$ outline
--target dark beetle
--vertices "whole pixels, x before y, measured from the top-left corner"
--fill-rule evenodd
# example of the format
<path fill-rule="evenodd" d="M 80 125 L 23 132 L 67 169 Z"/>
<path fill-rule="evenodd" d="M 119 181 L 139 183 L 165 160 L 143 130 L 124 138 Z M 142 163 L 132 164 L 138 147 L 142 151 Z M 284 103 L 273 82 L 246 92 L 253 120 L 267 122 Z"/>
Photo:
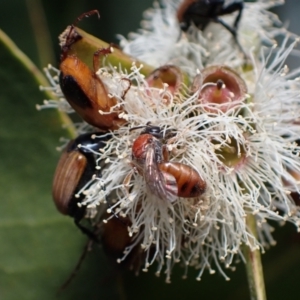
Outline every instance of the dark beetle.
<path fill-rule="evenodd" d="M 53 180 L 52 193 L 54 202 L 58 210 L 63 214 L 73 217 L 75 223 L 81 230 L 84 233 L 95 240 L 95 235 L 87 228 L 81 225 L 80 222 L 85 215 L 86 207 L 84 206 L 78 206 L 78 203 L 82 201 L 84 197 L 81 193 L 78 198 L 75 196 L 81 188 L 85 186 L 90 180 L 95 173 L 97 177 L 101 177 L 100 171 L 96 169 L 95 155 L 92 151 L 97 151 L 99 154 L 99 150 L 105 147 L 107 142 L 111 137 L 111 135 L 107 133 L 94 133 L 98 136 L 94 138 L 92 133 L 91 133 L 81 135 L 75 139 L 70 141 L 64 150 L 57 165 Z"/>
<path fill-rule="evenodd" d="M 237 30 L 241 17 L 244 6 L 244 1 L 240 0 L 234 0 L 227 4 L 225 4 L 225 0 L 185 0 L 178 9 L 177 13 L 177 17 L 183 31 L 187 31 L 191 24 L 194 23 L 200 30 L 204 30 L 209 23 L 212 22 L 219 23 L 224 27 L 233 35 L 234 39 L 237 43 L 240 46 L 237 40 Z M 235 20 L 233 26 L 231 26 L 226 23 L 218 17 L 225 15 L 230 14 L 237 11 L 238 13 Z"/>

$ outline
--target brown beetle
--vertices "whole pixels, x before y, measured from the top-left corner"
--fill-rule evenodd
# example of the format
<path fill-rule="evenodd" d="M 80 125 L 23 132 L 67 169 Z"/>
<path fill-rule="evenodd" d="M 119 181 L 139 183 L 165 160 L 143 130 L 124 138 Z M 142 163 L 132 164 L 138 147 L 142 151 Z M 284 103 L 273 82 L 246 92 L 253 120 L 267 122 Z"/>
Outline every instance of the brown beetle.
<path fill-rule="evenodd" d="M 100 133 L 97 133 L 97 137 L 93 137 L 93 133 L 88 133 L 80 136 L 73 140 L 71 140 L 63 152 L 58 163 L 54 176 L 52 190 L 53 200 L 58 210 L 63 214 L 73 217 L 76 225 L 80 228 L 82 232 L 86 234 L 91 238 L 95 240 L 94 234 L 88 229 L 80 224 L 81 219 L 85 216 L 86 206 L 78 206 L 78 203 L 82 201 L 83 197 L 82 193 L 76 197 L 79 190 L 89 182 L 95 173 L 99 178 L 101 176 L 100 171 L 96 169 L 96 164 L 94 151 L 98 151 L 106 146 L 106 142 L 110 139 L 111 135 L 107 133 L 99 137 Z"/>
<path fill-rule="evenodd" d="M 71 47 L 80 37 L 76 34 L 75 29 L 76 23 L 86 16 L 89 16 L 93 14 L 99 14 L 98 11 L 91 11 L 80 16 L 75 24 L 71 25 L 65 33 L 64 41 L 61 46 L 62 47 L 61 62 L 59 68 L 61 72 L 59 79 L 61 89 L 66 99 L 74 110 L 88 123 L 91 125 L 104 130 L 116 129 L 126 121 L 118 117 L 119 112 L 110 112 L 110 109 L 117 104 L 116 99 L 108 95 L 109 93 L 101 80 L 97 75 L 96 72 L 99 68 L 99 57 L 105 55 L 112 53 L 113 49 L 112 47 L 105 48 L 97 50 L 94 54 L 93 61 L 93 71 L 75 54 L 68 54 Z"/>

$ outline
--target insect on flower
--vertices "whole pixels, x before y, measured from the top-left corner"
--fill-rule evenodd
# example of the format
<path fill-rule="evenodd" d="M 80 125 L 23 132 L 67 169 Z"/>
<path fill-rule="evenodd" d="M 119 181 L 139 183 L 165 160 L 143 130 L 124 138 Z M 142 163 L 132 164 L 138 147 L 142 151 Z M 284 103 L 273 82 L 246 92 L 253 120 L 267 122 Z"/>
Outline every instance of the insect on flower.
<path fill-rule="evenodd" d="M 110 134 L 104 134 L 100 137 L 94 137 L 92 133 L 91 133 L 81 135 L 75 139 L 71 140 L 63 152 L 57 165 L 53 180 L 52 193 L 54 202 L 57 208 L 62 214 L 71 216 L 74 220 L 75 224 L 80 228 L 80 230 L 90 238 L 96 241 L 96 238 L 93 232 L 79 223 L 84 217 L 86 210 L 86 206 L 78 206 L 84 196 L 83 193 L 79 193 L 84 187 L 88 187 L 93 175 L 100 177 L 101 173 L 97 170 L 94 152 L 104 148 L 106 146 L 106 142 L 111 138 Z M 98 132 L 96 136 L 100 136 Z"/>
<path fill-rule="evenodd" d="M 111 47 L 99 49 L 94 53 L 93 60 L 93 71 L 75 54 L 69 54 L 69 51 L 74 43 L 81 38 L 75 32 L 75 25 L 84 17 L 94 14 L 100 15 L 96 9 L 95 10 L 81 15 L 64 33 L 64 40 L 62 44 L 62 50 L 60 68 L 61 71 L 59 80 L 61 89 L 66 99 L 75 111 L 89 124 L 104 130 L 115 129 L 119 127 L 119 125 L 125 122 L 123 119 L 119 119 L 118 112 L 110 112 L 111 108 L 116 105 L 117 101 L 114 97 L 109 97 L 106 87 L 96 73 L 99 68 L 99 57 L 113 52 L 113 48 Z"/>
<path fill-rule="evenodd" d="M 241 17 L 244 6 L 244 1 L 240 0 L 234 0 L 227 4 L 225 0 L 184 0 L 178 9 L 177 13 L 177 17 L 181 27 L 182 31 L 187 31 L 191 24 L 194 23 L 200 30 L 204 30 L 210 22 L 214 22 L 220 24 L 231 33 L 235 41 L 241 50 L 242 49 L 237 39 L 237 31 L 238 27 Z M 233 27 L 229 25 L 218 17 L 236 12 L 238 12 L 234 22 Z"/>
<path fill-rule="evenodd" d="M 168 158 L 168 153 L 163 141 L 173 135 L 173 132 L 168 132 L 164 135 L 161 128 L 157 126 L 153 126 L 148 124 L 145 129 L 141 134 L 134 142 L 132 148 L 132 156 L 133 164 L 140 175 L 143 175 L 150 191 L 159 198 L 173 202 L 177 197 L 192 198 L 201 196 L 204 192 L 206 187 L 206 182 L 201 177 L 196 170 L 189 166 L 178 162 L 170 162 Z M 131 174 L 129 174 L 125 179 L 125 184 L 130 180 Z M 133 130 L 141 127 L 137 127 L 130 129 Z"/>

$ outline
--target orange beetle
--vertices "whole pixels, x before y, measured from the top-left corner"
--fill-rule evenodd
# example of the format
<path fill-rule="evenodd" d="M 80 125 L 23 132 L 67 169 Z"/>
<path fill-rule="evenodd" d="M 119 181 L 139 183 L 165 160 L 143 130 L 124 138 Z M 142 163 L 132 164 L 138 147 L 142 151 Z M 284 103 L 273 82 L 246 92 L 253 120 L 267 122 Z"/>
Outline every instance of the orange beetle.
<path fill-rule="evenodd" d="M 119 112 L 110 112 L 110 109 L 118 103 L 113 97 L 109 97 L 106 87 L 96 73 L 98 69 L 100 55 L 106 55 L 112 53 L 113 48 L 111 47 L 100 49 L 94 53 L 93 64 L 94 62 L 94 70 L 92 70 L 74 54 L 68 56 L 68 52 L 73 44 L 80 38 L 75 31 L 75 25 L 74 24 L 70 26 L 69 31 L 64 33 L 66 36 L 62 46 L 61 62 L 59 68 L 61 72 L 59 79 L 61 89 L 66 99 L 74 110 L 88 123 L 91 125 L 104 130 L 116 129 L 126 121 L 118 117 Z M 99 13 L 95 10 L 82 15 L 77 19 L 77 23 L 84 17 Z"/>

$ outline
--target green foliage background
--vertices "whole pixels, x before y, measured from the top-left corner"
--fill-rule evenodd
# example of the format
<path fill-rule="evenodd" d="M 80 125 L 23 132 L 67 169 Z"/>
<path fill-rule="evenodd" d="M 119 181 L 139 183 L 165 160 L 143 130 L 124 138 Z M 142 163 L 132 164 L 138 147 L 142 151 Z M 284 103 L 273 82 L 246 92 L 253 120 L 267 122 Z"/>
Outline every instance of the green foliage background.
<path fill-rule="evenodd" d="M 0 211 L 0 300 L 31 299 L 116 299 L 248 299 L 247 281 L 243 264 L 238 264 L 236 272 L 227 271 L 232 280 L 226 283 L 219 273 L 213 276 L 205 274 L 201 282 L 195 282 L 195 272 L 190 272 L 188 280 L 181 280 L 182 268 L 175 268 L 172 284 L 165 284 L 163 276 L 159 278 L 154 277 L 155 267 L 151 268 L 149 274 L 142 273 L 137 278 L 133 273 L 120 269 L 103 253 L 102 249 L 95 248 L 85 260 L 79 273 L 66 290 L 56 295 L 58 288 L 70 274 L 76 263 L 86 242 L 86 238 L 77 229 L 70 218 L 62 216 L 56 211 L 51 198 L 51 183 L 53 174 L 59 155 L 55 148 L 58 144 L 59 137 L 68 135 L 61 127 L 61 119 L 57 112 L 49 110 L 37 112 L 34 106 L 48 96 L 39 91 L 38 86 L 43 83 L 39 71 L 49 63 L 58 66 L 59 51 L 57 37 L 67 25 L 73 22 L 81 13 L 97 8 L 102 16 L 99 22 L 95 17 L 84 21 L 79 25 L 91 33 L 109 42 L 116 42 L 115 33 L 125 34 L 138 28 L 143 10 L 151 6 L 152 0 L 73 1 L 69 0 L 52 1 L 30 0 L 0 0 L 0 28 L 6 32 L 38 67 L 37 69 L 26 60 L 14 46 L 6 43 L 4 36 L 0 33 Z M 299 299 L 297 282 L 300 275 L 300 237 L 292 226 L 277 229 L 275 235 L 278 245 L 263 255 L 268 299 Z"/>

